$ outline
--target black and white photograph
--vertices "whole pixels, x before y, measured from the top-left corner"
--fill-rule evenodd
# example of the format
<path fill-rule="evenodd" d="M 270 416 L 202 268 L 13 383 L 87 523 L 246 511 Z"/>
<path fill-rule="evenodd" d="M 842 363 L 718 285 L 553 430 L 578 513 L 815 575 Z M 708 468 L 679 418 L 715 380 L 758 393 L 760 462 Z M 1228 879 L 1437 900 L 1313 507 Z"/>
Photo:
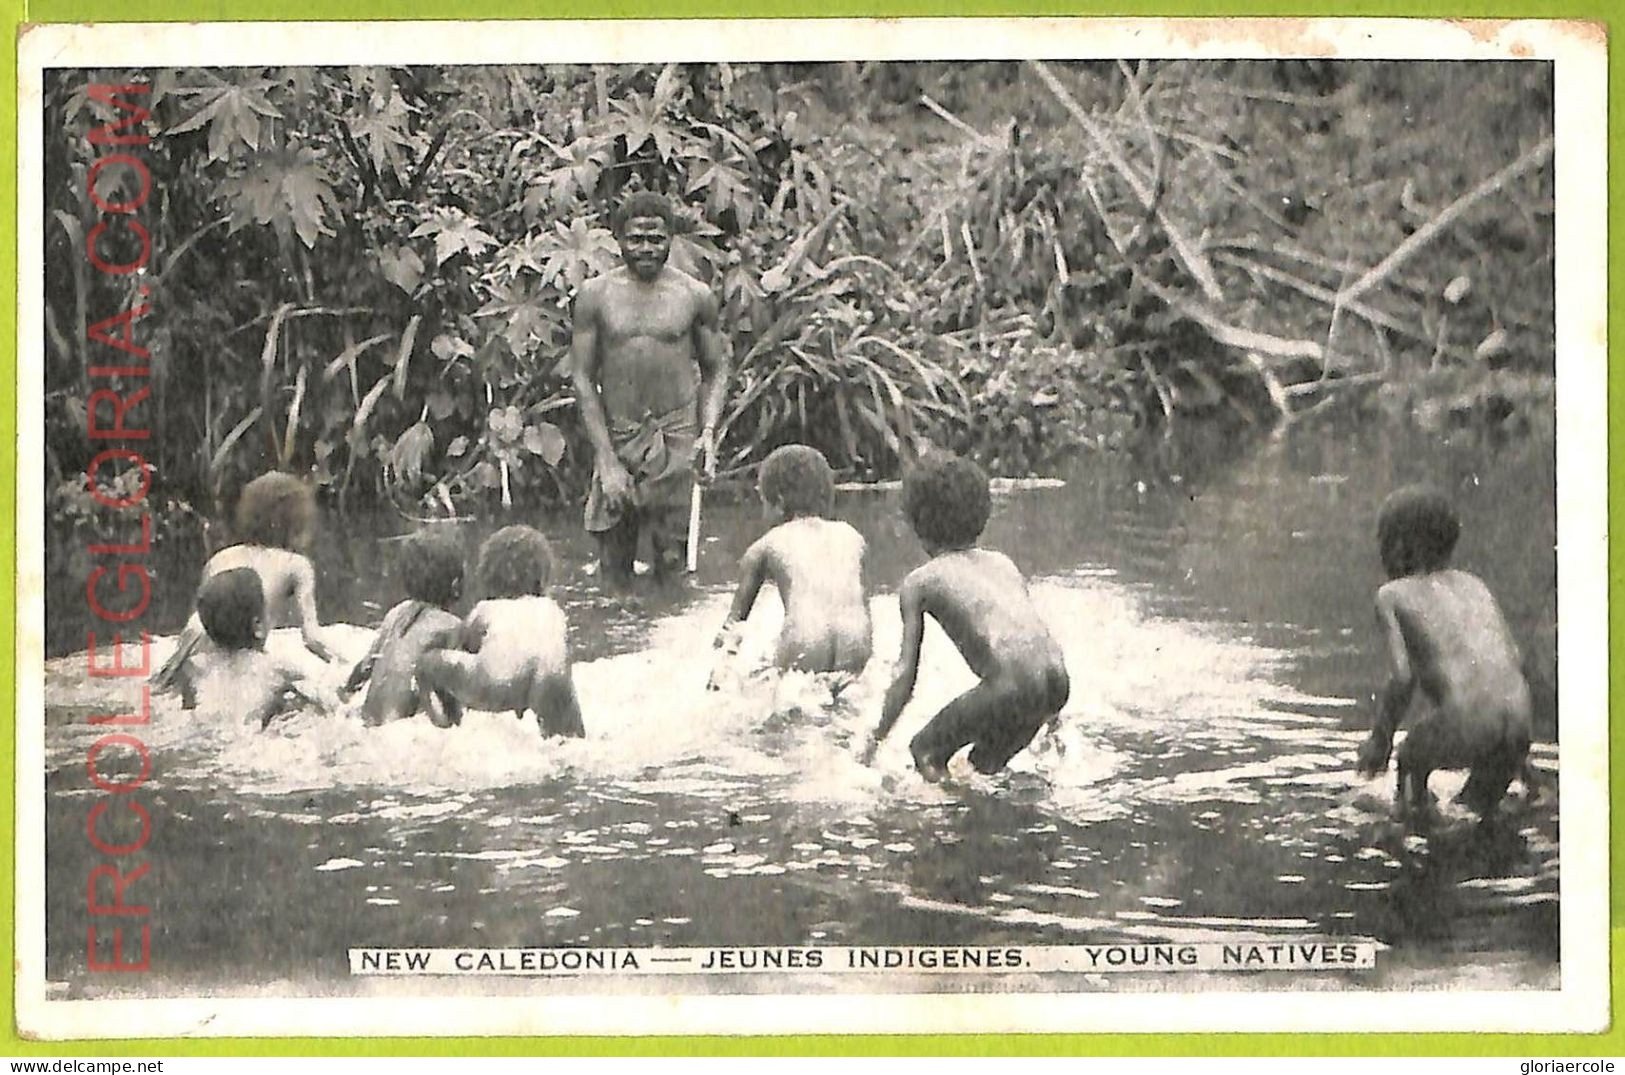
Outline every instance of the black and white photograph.
<path fill-rule="evenodd" d="M 32 1035 L 927 1032 L 1137 1030 L 1595 1030 L 1607 1025 L 1605 45 L 1600 27 L 1575 22 L 992 20 L 33 27 L 21 37 L 17 948 L 20 1026 Z"/>

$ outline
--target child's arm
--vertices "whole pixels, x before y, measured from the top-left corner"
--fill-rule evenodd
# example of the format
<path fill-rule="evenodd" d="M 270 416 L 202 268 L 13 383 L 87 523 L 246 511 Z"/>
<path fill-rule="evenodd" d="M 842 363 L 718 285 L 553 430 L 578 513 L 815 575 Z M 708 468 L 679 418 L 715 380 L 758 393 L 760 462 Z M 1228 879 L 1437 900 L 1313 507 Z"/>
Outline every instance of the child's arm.
<path fill-rule="evenodd" d="M 899 596 L 903 622 L 903 635 L 901 652 L 893 680 L 884 697 L 881 719 L 863 755 L 866 764 L 871 761 L 880 743 L 893 727 L 912 694 L 917 677 L 924 625 L 924 607 L 918 584 L 906 579 Z"/>
<path fill-rule="evenodd" d="M 740 647 L 742 631 L 739 625 L 748 617 L 757 597 L 768 576 L 768 550 L 765 537 L 753 544 L 742 557 L 740 563 L 740 580 L 728 613 L 713 642 L 713 647 L 729 655 L 736 654 Z M 721 673 L 722 667 L 720 663 L 714 666 L 707 682 L 707 690 L 720 690 L 722 685 Z"/>
<path fill-rule="evenodd" d="M 304 644 L 309 651 L 325 662 L 333 660 L 334 654 L 320 641 L 315 632 L 320 627 L 315 600 L 315 578 L 314 569 L 308 558 L 300 557 L 294 572 L 295 600 L 299 612 L 301 633 Z"/>
<path fill-rule="evenodd" d="M 466 652 L 475 653 L 480 652 L 487 629 L 484 606 L 477 604 L 471 611 L 462 625 L 457 645 Z"/>
<path fill-rule="evenodd" d="M 1363 776 L 1376 776 L 1386 770 L 1391 754 L 1394 735 L 1414 692 L 1415 680 L 1403 632 L 1399 623 L 1391 592 L 1385 587 L 1378 591 L 1376 602 L 1377 615 L 1388 656 L 1389 676 L 1379 695 L 1376 722 L 1357 759 L 1357 771 Z"/>
<path fill-rule="evenodd" d="M 184 700 L 190 684 L 187 668 L 196 650 L 206 635 L 195 612 L 178 638 L 175 650 L 151 679 L 151 689 L 161 692 L 180 686 Z"/>
<path fill-rule="evenodd" d="M 402 606 L 398 606 L 387 615 L 377 631 L 368 651 L 356 664 L 340 690 L 340 695 L 347 696 L 351 694 L 370 678 L 374 665 L 386 639 L 398 631 L 397 623 L 398 619 L 397 610 Z"/>
<path fill-rule="evenodd" d="M 740 561 L 740 580 L 724 624 L 717 637 L 716 644 L 722 646 L 735 625 L 748 617 L 767 578 L 768 552 L 765 540 L 759 540 L 748 549 Z"/>
<path fill-rule="evenodd" d="M 295 667 L 284 665 L 285 688 L 317 708 L 324 714 L 331 714 L 339 709 L 341 703 L 339 697 L 329 685 L 306 675 Z"/>

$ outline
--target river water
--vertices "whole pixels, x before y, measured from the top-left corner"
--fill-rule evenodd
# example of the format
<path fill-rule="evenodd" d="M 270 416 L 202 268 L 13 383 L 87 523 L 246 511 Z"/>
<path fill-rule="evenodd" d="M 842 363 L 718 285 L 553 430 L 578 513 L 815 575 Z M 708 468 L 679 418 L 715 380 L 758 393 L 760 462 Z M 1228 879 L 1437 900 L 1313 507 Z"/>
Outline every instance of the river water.
<path fill-rule="evenodd" d="M 449 733 L 420 720 L 372 730 L 351 719 L 293 718 L 262 734 L 157 706 L 146 739 L 154 768 L 139 797 L 154 819 L 146 874 L 129 898 L 151 904 L 153 970 L 144 976 L 87 973 L 85 878 L 102 859 L 85 841 L 86 814 L 102 796 L 86 778 L 87 717 L 129 699 L 83 677 L 83 655 L 56 658 L 47 666 L 47 975 L 55 995 L 360 992 L 402 985 L 348 977 L 347 947 L 449 946 L 1084 943 L 1308 936 L 1371 939 L 1383 945 L 1375 971 L 1230 976 L 1202 983 L 1219 988 L 1555 988 L 1558 970 L 1558 846 L 1556 790 L 1530 805 L 1515 785 L 1500 832 L 1484 836 L 1446 801 L 1444 827 L 1426 841 L 1385 820 L 1393 779 L 1361 781 L 1351 769 L 1381 673 L 1370 605 L 1380 574 L 1373 537 L 1377 504 L 1398 483 L 1428 479 L 1455 495 L 1465 523 L 1456 561 L 1491 584 L 1528 654 L 1539 704 L 1535 764 L 1555 774 L 1555 527 L 1551 446 L 1324 429 L 1227 452 L 1205 446 L 1073 465 L 1063 487 L 1000 492 L 984 542 L 1014 557 L 1065 652 L 1074 688 L 1061 725 L 991 780 L 961 770 L 948 786 L 927 786 L 912 773 L 905 744 L 925 718 L 973 680 L 940 633 L 928 632 L 919 694 L 872 768 L 852 752 L 873 720 L 900 634 L 894 586 L 924 555 L 903 524 L 895 491 L 842 492 L 836 510 L 868 537 L 878 658 L 839 706 L 820 705 L 814 685 L 751 676 L 751 659 L 768 652 L 777 610 L 769 590 L 720 693 L 704 690 L 737 556 L 765 525 L 750 503 L 709 505 L 701 572 L 692 591 L 612 601 L 583 569 L 589 548 L 569 519 L 551 524 L 589 737 L 549 742 L 510 715 L 474 714 Z M 386 567 L 400 520 L 334 520 L 317 556 L 330 643 L 353 658 L 396 593 Z M 1137 989 L 1192 981 L 1118 975 L 1067 977 L 1059 989 Z M 78 588 L 52 589 L 55 624 L 81 614 Z M 576 985 L 496 978 L 483 987 L 514 992 Z M 986 988 L 986 979 L 937 978 L 920 988 Z M 1463 775 L 1439 773 L 1433 789 L 1447 801 Z M 189 595 L 168 595 L 175 627 Z M 470 550 L 493 523 L 468 525 Z M 800 977 L 776 988 L 832 988 Z"/>

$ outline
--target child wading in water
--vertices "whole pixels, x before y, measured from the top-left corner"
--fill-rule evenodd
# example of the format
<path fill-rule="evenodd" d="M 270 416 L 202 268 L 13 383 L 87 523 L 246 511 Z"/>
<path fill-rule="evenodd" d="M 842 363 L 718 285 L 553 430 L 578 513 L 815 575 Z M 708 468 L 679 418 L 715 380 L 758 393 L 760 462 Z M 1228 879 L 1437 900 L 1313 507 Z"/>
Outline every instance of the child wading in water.
<path fill-rule="evenodd" d="M 305 551 L 314 539 L 316 505 L 311 487 L 290 475 L 273 471 L 253 480 L 243 488 L 236 508 L 235 529 L 241 543 L 219 550 L 204 566 L 200 589 L 221 572 L 242 568 L 251 569 L 263 584 L 263 615 L 268 629 L 298 625 L 307 649 L 325 661 L 333 657 L 317 636 L 319 622 L 316 609 L 314 568 Z M 179 681 L 182 668 L 207 637 L 198 616 L 194 614 L 180 637 L 176 650 L 154 676 L 151 684 L 160 691 Z"/>
<path fill-rule="evenodd" d="M 264 584 L 251 568 L 233 568 L 214 575 L 203 584 L 197 600 L 197 615 L 210 644 L 177 670 L 177 682 L 186 708 L 197 707 L 212 715 L 235 715 L 264 729 L 272 719 L 296 707 L 300 698 L 315 705 L 325 712 L 335 709 L 338 700 L 331 690 L 309 679 L 302 671 L 263 651 L 266 635 Z"/>
<path fill-rule="evenodd" d="M 1375 601 L 1389 668 L 1375 725 L 1358 755 L 1359 772 L 1373 777 L 1387 770 L 1395 732 L 1418 686 L 1427 705 L 1399 748 L 1396 806 L 1401 814 L 1414 810 L 1426 815 L 1433 805 L 1427 782 L 1434 769 L 1471 769 L 1460 798 L 1488 824 L 1511 779 L 1521 774 L 1529 784 L 1526 762 L 1531 726 L 1531 701 L 1517 646 L 1497 601 L 1478 577 L 1449 566 L 1461 525 L 1452 507 L 1441 494 L 1415 486 L 1396 491 L 1382 506 L 1378 529 L 1379 551 L 1389 580 L 1378 589 Z"/>
<path fill-rule="evenodd" d="M 1063 708 L 1069 693 L 1069 681 L 1060 649 L 1041 621 L 1019 569 L 1002 553 L 974 547 L 991 514 L 988 479 L 971 461 L 936 453 L 923 459 L 904 477 L 903 512 L 931 559 L 908 575 L 899 592 L 903 624 L 902 648 L 894 679 L 885 696 L 881 719 L 864 756 L 867 762 L 898 719 L 915 688 L 926 614 L 934 617 L 981 683 L 945 706 L 912 740 L 910 747 L 916 767 L 929 782 L 943 779 L 949 760 L 964 746 L 971 743 L 970 763 L 983 774 L 999 771 Z"/>
<path fill-rule="evenodd" d="M 739 624 L 748 617 L 763 584 L 771 580 L 777 588 L 786 611 L 775 655 L 776 667 L 819 673 L 860 673 L 872 653 L 871 623 L 863 585 L 864 538 L 847 523 L 826 518 L 831 509 L 834 491 L 833 474 L 823 455 L 811 447 L 796 445 L 777 448 L 764 462 L 758 481 L 765 512 L 777 524 L 747 550 L 740 562 L 740 582 L 727 619 L 717 639 L 718 648 L 737 649 Z"/>
<path fill-rule="evenodd" d="M 566 620 L 560 607 L 546 595 L 552 567 L 551 551 L 544 535 L 527 526 L 507 526 L 487 538 L 480 549 L 477 573 L 483 596 L 462 625 L 460 648 L 428 651 L 418 662 L 419 687 L 440 697 L 425 697 L 434 724 L 444 728 L 461 722 L 460 706 L 490 711 L 512 710 L 521 719 L 527 710 L 535 713 L 543 735 L 582 737 L 585 733 L 568 657 Z M 458 706 L 436 704 L 448 695 Z"/>
<path fill-rule="evenodd" d="M 462 596 L 464 573 L 462 550 L 456 538 L 448 532 L 429 530 L 411 534 L 401 542 L 396 565 L 408 597 L 388 612 L 367 655 L 356 665 L 343 689 L 347 695 L 371 679 L 362 707 L 363 721 L 370 726 L 414 716 L 423 705 L 416 676 L 419 660 L 427 652 L 461 643 L 462 620 L 450 610 Z"/>

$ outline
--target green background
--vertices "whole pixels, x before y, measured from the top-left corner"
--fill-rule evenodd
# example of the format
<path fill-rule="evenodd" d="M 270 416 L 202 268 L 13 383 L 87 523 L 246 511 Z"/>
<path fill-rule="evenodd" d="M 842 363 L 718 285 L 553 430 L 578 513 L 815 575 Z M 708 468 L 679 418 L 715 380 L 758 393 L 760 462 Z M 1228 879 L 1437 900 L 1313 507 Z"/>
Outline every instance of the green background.
<path fill-rule="evenodd" d="M 1601 1035 L 1357 1034 L 867 1036 L 580 1038 L 156 1039 L 37 1043 L 18 1038 L 12 988 L 0 995 L 8 1054 L 70 1057 L 204 1055 L 528 1055 L 538 1053 L 693 1055 L 732 1054 L 852 1054 L 1351 1055 L 1625 1056 L 1625 1031 L 1617 1021 Z M 798 0 L 603 0 L 593 5 L 557 0 L 472 0 L 442 4 L 348 0 L 346 15 L 353 20 L 713 17 L 1116 15 L 1381 16 L 1586 19 L 1609 24 L 1618 0 L 1561 0 L 1542 3 L 1415 0 L 1253 0 L 1247 3 L 1126 0 L 1098 5 L 990 0 Z M 0 358 L 5 405 L 0 407 L 0 473 L 15 474 L 16 272 L 16 27 L 24 22 L 314 20 L 332 17 L 333 0 L 2 0 L 14 38 L 0 77 L 0 203 L 6 241 L 0 244 L 0 276 L 7 296 L 0 304 Z M 1609 40 L 1609 172 L 1620 175 L 1622 95 L 1618 51 Z M 1614 889 L 1610 903 L 1612 993 L 1619 996 L 1625 980 L 1625 890 Z M 14 851 L 13 755 L 0 750 L 5 777 L 0 809 L 6 835 L 0 842 L 9 868 Z M 14 590 L 0 585 L 0 646 L 9 680 L 14 673 Z M 15 872 L 5 869 L 4 923 L 0 927 L 0 960 L 12 963 Z M 1618 609 L 1622 565 L 1609 553 L 1610 630 L 1615 639 L 1625 633 L 1625 618 Z M 1611 785 L 1625 764 L 1625 729 L 1610 708 Z M 1619 862 L 1625 836 L 1622 800 L 1611 797 L 1611 866 Z M 1609 263 L 1621 260 L 1620 202 L 1609 199 Z M 0 701 L 1 738 L 14 743 L 14 692 L 8 688 Z M 0 527 L 0 562 L 15 562 L 15 529 Z M 1625 378 L 1609 377 L 1609 411 L 1618 412 L 1625 397 Z M 1617 288 L 1609 287 L 1609 321 L 1625 324 L 1625 308 Z M 8 482 L 1 493 L 6 516 L 15 517 L 15 487 Z M 1621 697 L 1625 679 L 1610 667 L 1610 699 Z M 1609 494 L 1619 489 L 1619 476 L 1609 472 Z M 1610 424 L 1610 453 L 1621 433 Z M 1610 339 L 1610 368 L 1618 348 Z"/>

